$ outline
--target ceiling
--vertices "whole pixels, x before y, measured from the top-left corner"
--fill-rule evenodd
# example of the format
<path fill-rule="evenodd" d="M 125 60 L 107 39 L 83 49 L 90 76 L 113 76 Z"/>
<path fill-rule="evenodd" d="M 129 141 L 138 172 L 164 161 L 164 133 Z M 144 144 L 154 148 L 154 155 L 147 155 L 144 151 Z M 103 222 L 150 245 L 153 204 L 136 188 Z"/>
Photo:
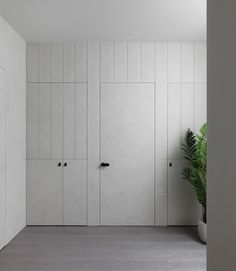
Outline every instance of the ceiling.
<path fill-rule="evenodd" d="M 60 42 L 86 40 L 128 40 L 133 41 L 137 40 L 150 41 L 201 41 L 206 40 L 206 0 L 0 0 L 0 15 L 6 19 L 27 41 L 56 42 Z"/>

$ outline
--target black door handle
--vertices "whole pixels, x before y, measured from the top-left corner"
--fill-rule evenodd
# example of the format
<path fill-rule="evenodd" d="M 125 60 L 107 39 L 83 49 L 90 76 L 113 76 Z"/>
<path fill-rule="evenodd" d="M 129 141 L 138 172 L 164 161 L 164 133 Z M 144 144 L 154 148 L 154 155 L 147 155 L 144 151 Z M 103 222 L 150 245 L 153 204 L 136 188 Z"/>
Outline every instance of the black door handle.
<path fill-rule="evenodd" d="M 68 166 L 67 165 L 67 163 L 64 163 L 64 167 Z"/>
<path fill-rule="evenodd" d="M 58 167 L 62 166 L 61 165 L 61 163 L 58 163 Z"/>
<path fill-rule="evenodd" d="M 102 164 L 101 162 L 101 167 L 109 167 L 110 164 L 108 163 L 103 162 Z"/>

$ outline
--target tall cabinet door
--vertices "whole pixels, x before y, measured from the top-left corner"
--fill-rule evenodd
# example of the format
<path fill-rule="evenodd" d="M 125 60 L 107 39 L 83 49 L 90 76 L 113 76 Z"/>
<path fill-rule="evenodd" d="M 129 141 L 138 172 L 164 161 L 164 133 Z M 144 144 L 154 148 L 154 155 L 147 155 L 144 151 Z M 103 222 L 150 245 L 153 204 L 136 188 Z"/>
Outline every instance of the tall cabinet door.
<path fill-rule="evenodd" d="M 181 150 L 181 145 L 184 141 L 184 137 L 188 129 L 194 130 L 194 123 L 198 116 L 194 113 L 195 103 L 194 83 L 169 83 L 168 88 L 168 225 L 187 225 L 196 224 L 199 216 L 200 207 L 193 192 L 191 185 L 187 181 L 182 179 L 181 172 L 185 166 L 185 162 L 183 158 L 183 154 Z"/>
<path fill-rule="evenodd" d="M 62 165 L 60 165 L 61 161 L 57 160 L 28 160 L 27 163 L 27 225 L 62 225 Z"/>
<path fill-rule="evenodd" d="M 86 191 L 87 187 L 86 184 L 87 164 L 86 160 L 65 160 L 63 164 L 63 225 L 86 225 Z"/>

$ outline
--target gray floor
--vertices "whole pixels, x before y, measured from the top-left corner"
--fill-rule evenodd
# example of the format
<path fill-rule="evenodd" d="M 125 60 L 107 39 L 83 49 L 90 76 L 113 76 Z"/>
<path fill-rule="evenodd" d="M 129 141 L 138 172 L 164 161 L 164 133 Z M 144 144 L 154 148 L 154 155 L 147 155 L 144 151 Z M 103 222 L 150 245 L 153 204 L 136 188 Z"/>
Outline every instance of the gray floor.
<path fill-rule="evenodd" d="M 139 227 L 39 227 L 28 227 L 21 232 L 9 245 L 0 252 L 0 271 L 71 271 L 90 270 L 111 271 L 115 270 L 156 271 L 206 271 L 206 246 L 200 243 L 196 236 L 196 228 L 192 227 L 169 227 L 167 228 Z"/>

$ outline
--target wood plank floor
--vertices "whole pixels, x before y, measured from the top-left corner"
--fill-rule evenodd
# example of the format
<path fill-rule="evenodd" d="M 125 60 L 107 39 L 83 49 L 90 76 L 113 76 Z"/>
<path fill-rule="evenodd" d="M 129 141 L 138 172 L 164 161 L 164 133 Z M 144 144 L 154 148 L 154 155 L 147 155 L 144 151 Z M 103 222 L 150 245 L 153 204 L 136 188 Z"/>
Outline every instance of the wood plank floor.
<path fill-rule="evenodd" d="M 139 271 L 202 271 L 206 271 L 206 246 L 202 244 L 198 241 L 195 227 L 162 227 L 158 228 L 150 227 L 27 227 L 6 247 L 0 253 L 0 271 L 80 271 L 87 270 L 111 271 L 115 270 L 120 271 L 132 270 Z"/>

